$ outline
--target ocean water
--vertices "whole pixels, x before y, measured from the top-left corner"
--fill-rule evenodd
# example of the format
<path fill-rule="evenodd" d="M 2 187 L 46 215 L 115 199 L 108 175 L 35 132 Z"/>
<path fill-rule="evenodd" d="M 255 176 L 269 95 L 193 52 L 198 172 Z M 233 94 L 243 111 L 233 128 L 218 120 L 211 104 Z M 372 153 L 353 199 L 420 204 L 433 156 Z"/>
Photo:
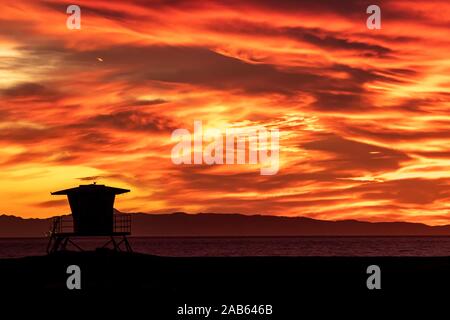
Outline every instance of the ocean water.
<path fill-rule="evenodd" d="M 450 237 L 234 237 L 178 237 L 174 238 L 132 237 L 129 241 L 135 252 L 165 256 L 183 257 L 196 256 L 223 256 L 227 257 L 236 256 L 450 256 Z M 12 258 L 28 256 L 45 255 L 48 239 L 42 238 L 0 238 L 0 258 Z M 86 250 L 92 250 L 103 245 L 106 240 L 94 239 L 76 239 L 77 244 Z"/>

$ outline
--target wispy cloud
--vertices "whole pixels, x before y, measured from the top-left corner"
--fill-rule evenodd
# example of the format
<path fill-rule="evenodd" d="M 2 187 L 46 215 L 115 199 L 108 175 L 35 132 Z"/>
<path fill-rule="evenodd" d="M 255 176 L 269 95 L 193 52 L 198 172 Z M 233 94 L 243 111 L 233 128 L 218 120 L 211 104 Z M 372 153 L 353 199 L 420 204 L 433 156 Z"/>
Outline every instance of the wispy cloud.
<path fill-rule="evenodd" d="M 171 210 L 258 213 L 281 215 L 303 215 L 328 219 L 407 220 L 436 224 L 449 223 L 450 143 L 449 127 L 450 93 L 449 27 L 450 7 L 446 1 L 382 1 L 382 30 L 367 30 L 365 24 L 367 3 L 363 1 L 226 1 L 204 2 L 180 1 L 129 2 L 77 1 L 82 10 L 82 30 L 67 30 L 65 23 L 65 1 L 16 1 L 3 3 L 0 21 L 0 211 L 25 216 L 47 216 L 67 211 L 65 201 L 52 201 L 49 191 L 72 186 L 93 177 L 100 182 L 131 188 L 133 192 L 119 198 L 118 208 L 137 208 L 141 211 L 162 212 Z M 238 124 L 272 126 L 281 129 L 280 171 L 276 176 L 264 177 L 248 166 L 174 166 L 170 160 L 171 132 L 177 128 L 192 128 L 193 120 L 202 120 L 206 125 L 221 128 Z"/>

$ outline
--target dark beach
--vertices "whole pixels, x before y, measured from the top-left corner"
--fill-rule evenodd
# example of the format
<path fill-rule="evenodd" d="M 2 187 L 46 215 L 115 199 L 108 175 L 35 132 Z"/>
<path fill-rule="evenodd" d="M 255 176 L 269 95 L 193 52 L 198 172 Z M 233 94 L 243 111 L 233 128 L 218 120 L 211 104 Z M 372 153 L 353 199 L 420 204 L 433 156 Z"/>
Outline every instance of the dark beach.
<path fill-rule="evenodd" d="M 244 303 L 270 303 L 292 297 L 292 292 L 300 297 L 305 294 L 312 295 L 329 296 L 339 294 L 339 298 L 356 296 L 369 298 L 387 296 L 398 293 L 422 295 L 447 289 L 450 282 L 450 257 L 185 257 L 181 258 L 156 256 L 133 253 L 117 253 L 109 251 L 97 251 L 95 252 L 62 252 L 51 255 L 0 260 L 0 281 L 4 290 L 26 292 L 56 292 L 66 294 L 87 294 L 101 292 L 145 292 L 163 297 L 171 297 L 174 303 L 181 301 L 196 300 L 224 303 L 229 300 Z M 69 265 L 78 265 L 82 271 L 82 289 L 70 291 L 66 286 L 67 275 L 66 270 Z M 368 265 L 378 265 L 381 270 L 381 290 L 369 290 L 366 285 L 366 281 L 369 276 L 366 272 Z"/>

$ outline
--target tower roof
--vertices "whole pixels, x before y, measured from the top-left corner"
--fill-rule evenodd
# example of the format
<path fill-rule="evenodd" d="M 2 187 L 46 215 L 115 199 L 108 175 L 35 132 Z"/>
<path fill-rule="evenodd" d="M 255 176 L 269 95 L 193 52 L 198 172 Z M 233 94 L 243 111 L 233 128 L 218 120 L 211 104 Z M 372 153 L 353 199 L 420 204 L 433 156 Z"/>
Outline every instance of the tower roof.
<path fill-rule="evenodd" d="M 115 194 L 115 195 L 130 192 L 130 190 L 106 186 L 104 185 L 98 185 L 94 183 L 94 184 L 85 185 L 81 185 L 78 187 L 52 192 L 51 195 L 67 195 L 75 193 L 90 193 L 105 192 Z"/>

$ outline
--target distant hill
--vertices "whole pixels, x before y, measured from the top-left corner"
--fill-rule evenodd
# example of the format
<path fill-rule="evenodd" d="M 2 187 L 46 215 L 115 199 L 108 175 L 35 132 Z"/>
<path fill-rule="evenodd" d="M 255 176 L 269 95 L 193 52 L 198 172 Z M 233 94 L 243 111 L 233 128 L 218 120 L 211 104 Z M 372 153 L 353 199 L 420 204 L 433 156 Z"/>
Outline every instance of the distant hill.
<path fill-rule="evenodd" d="M 19 217 L 7 215 L 0 215 L 0 237 L 43 237 L 50 227 L 50 219 L 24 219 Z"/>
<path fill-rule="evenodd" d="M 450 235 L 450 225 L 440 226 L 429 226 L 424 224 L 403 222 L 383 222 L 375 223 L 352 220 L 332 221 L 319 220 L 302 217 L 281 217 L 262 215 L 222 214 L 207 213 L 193 214 L 180 213 L 164 214 L 155 214 L 133 213 L 132 218 L 132 236 L 139 236 L 314 236 L 387 236 Z M 0 237 L 42 237 L 49 229 L 50 219 L 24 219 L 19 217 L 0 215 Z"/>

